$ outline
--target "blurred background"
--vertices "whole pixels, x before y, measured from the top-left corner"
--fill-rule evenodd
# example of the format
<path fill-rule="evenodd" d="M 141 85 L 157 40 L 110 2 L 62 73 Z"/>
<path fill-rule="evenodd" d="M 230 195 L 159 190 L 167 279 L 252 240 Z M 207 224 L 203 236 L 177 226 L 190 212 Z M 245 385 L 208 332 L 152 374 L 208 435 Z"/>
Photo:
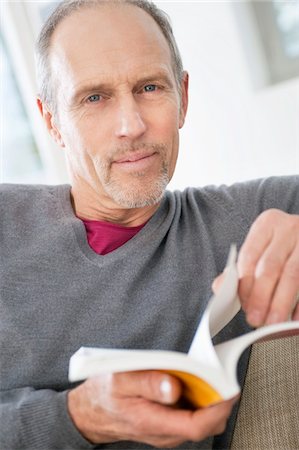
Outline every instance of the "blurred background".
<path fill-rule="evenodd" d="M 176 172 L 169 189 L 182 189 L 187 186 L 227 183 L 266 176 L 299 173 L 299 0 L 233 1 L 211 1 L 156 1 L 157 5 L 169 14 L 183 59 L 184 65 L 190 76 L 190 105 L 186 123 L 181 133 L 180 155 Z M 52 142 L 43 125 L 35 103 L 36 89 L 34 62 L 34 43 L 43 22 L 58 2 L 48 1 L 5 1 L 1 0 L 0 57 L 1 66 L 0 95 L 0 181 L 18 183 L 41 183 L 54 184 L 68 182 L 63 151 Z"/>

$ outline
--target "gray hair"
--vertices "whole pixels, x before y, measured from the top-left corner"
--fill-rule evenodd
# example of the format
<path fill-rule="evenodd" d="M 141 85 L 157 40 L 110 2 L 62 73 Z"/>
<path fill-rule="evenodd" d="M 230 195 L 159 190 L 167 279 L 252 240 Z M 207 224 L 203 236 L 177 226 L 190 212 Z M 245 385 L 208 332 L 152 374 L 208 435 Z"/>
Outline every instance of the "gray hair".
<path fill-rule="evenodd" d="M 52 36 L 59 23 L 76 11 L 85 8 L 97 6 L 103 3 L 123 3 L 133 5 L 142 9 L 150 15 L 155 21 L 161 30 L 168 43 L 170 49 L 173 69 L 179 93 L 181 94 L 181 82 L 183 78 L 183 66 L 181 56 L 175 40 L 171 24 L 168 15 L 160 9 L 152 2 L 148 0 L 64 0 L 57 7 L 45 23 L 41 31 L 37 42 L 36 49 L 37 76 L 38 90 L 39 95 L 42 101 L 48 105 L 52 110 L 53 115 L 57 113 L 57 106 L 55 96 L 54 82 L 51 71 L 50 60 L 50 48 Z"/>

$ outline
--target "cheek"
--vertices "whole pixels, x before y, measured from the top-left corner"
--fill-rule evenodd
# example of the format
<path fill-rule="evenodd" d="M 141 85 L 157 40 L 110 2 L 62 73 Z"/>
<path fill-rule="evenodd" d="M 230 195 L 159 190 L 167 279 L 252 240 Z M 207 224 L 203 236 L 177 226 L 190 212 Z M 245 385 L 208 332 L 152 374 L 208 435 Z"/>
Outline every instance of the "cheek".
<path fill-rule="evenodd" d="M 72 126 L 72 122 L 68 122 L 68 125 L 62 131 L 65 144 L 65 154 L 69 168 L 77 173 L 82 173 L 82 169 L 85 172 L 88 167 L 92 165 L 92 160 L 93 160 L 91 148 L 90 143 L 88 140 L 88 133 L 87 135 L 75 126 Z"/>
<path fill-rule="evenodd" d="M 156 132 L 162 137 L 163 135 L 165 141 L 170 142 L 174 139 L 172 138 L 177 135 L 179 128 L 179 107 L 176 101 L 173 100 L 168 102 L 164 107 L 158 108 L 151 116 L 151 120 Z"/>
<path fill-rule="evenodd" d="M 179 140 L 179 123 L 180 119 L 178 105 L 174 104 L 166 113 L 164 113 L 160 120 L 159 127 L 161 131 L 161 137 L 164 142 L 167 143 L 168 153 L 167 157 L 169 165 L 169 173 L 171 177 L 172 177 L 176 164 L 178 154 Z"/>
<path fill-rule="evenodd" d="M 178 140 L 179 128 L 179 112 L 177 104 L 173 104 L 161 113 L 159 119 L 156 121 L 160 136 L 168 146 L 172 154 L 175 149 L 173 148 Z"/>
<path fill-rule="evenodd" d="M 86 152 L 92 159 L 97 156 L 105 156 L 105 149 L 108 148 L 111 143 L 111 137 L 112 135 L 110 126 L 113 122 L 112 117 L 107 121 L 107 114 L 100 114 L 95 111 L 91 113 L 82 113 L 79 118 L 77 117 L 73 127 L 76 129 L 76 144 L 79 148 L 81 152 Z"/>
<path fill-rule="evenodd" d="M 92 124 L 90 120 L 86 120 L 87 118 L 83 115 L 73 117 L 66 117 L 62 126 L 62 134 L 67 148 L 71 154 L 81 155 L 85 153 L 92 154 L 92 150 L 94 146 L 93 142 L 96 129 Z"/>

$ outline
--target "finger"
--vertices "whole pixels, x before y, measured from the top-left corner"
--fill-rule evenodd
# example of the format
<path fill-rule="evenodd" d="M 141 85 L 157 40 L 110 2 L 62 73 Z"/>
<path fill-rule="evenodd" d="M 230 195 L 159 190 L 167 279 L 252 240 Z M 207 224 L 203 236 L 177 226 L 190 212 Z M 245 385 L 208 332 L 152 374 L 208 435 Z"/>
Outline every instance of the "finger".
<path fill-rule="evenodd" d="M 246 312 L 248 322 L 253 326 L 258 327 L 264 323 L 270 310 L 274 293 L 287 264 L 288 259 L 294 250 L 296 243 L 293 236 L 280 229 L 273 234 L 271 241 L 263 251 L 263 253 L 255 263 L 256 265 L 251 283 L 250 292 L 246 299 L 244 308 Z M 273 314 L 273 321 L 277 322 L 280 316 L 274 318 L 275 308 Z M 287 301 L 281 307 L 283 311 L 287 306 Z M 239 284 L 242 285 L 242 279 Z"/>
<path fill-rule="evenodd" d="M 247 313 L 249 300 L 254 284 L 254 274 L 251 275 L 248 275 L 244 276 L 244 274 L 242 278 L 239 278 L 238 293 L 242 308 L 243 309 L 245 313 Z"/>
<path fill-rule="evenodd" d="M 240 395 L 239 394 L 237 395 L 231 399 L 224 401 L 224 402 L 214 406 L 210 407 L 211 408 L 217 407 L 221 405 L 227 410 L 222 411 L 223 414 L 219 421 L 215 425 L 211 431 L 210 429 L 210 435 L 215 435 L 220 434 L 224 432 L 226 428 L 227 422 L 230 416 L 233 407 L 236 402 L 240 399 Z"/>
<path fill-rule="evenodd" d="M 147 403 L 144 408 L 140 409 L 140 413 L 135 421 L 134 429 L 138 436 L 142 435 L 153 436 L 159 436 L 163 439 L 165 436 L 174 437 L 183 440 L 199 441 L 213 434 L 215 430 L 218 431 L 220 426 L 222 430 L 231 412 L 234 401 L 230 400 L 211 407 L 206 408 L 194 411 L 174 409 L 155 403 Z"/>
<path fill-rule="evenodd" d="M 190 420 L 186 419 L 181 421 L 180 435 L 184 437 L 186 440 L 199 441 L 209 436 L 223 432 L 226 426 L 227 421 L 230 415 L 235 400 L 229 400 L 216 405 L 198 410 L 192 413 Z"/>
<path fill-rule="evenodd" d="M 298 218 L 287 214 L 277 210 L 268 210 L 259 216 L 259 217 L 253 225 L 240 252 L 239 270 L 241 278 L 240 282 L 239 291 L 242 305 L 247 314 L 247 319 L 251 325 L 256 326 L 262 325 L 265 320 L 268 316 L 272 307 L 272 299 L 280 282 L 280 278 L 283 274 L 296 245 L 298 246 Z M 290 304 L 296 284 L 293 280 L 288 287 L 282 286 L 282 294 L 278 294 L 280 298 L 284 291 L 287 297 L 282 304 L 277 314 L 277 318 L 275 318 L 275 305 L 271 322 L 276 322 L 280 319 L 285 320 L 285 314 L 290 314 Z M 292 274 L 287 278 L 294 279 L 298 278 L 298 261 L 292 263 L 288 268 L 288 273 Z M 257 255 L 261 252 L 260 256 Z"/>
<path fill-rule="evenodd" d="M 250 295 L 254 281 L 255 269 L 259 259 L 270 242 L 274 232 L 267 222 L 267 216 L 263 212 L 252 225 L 246 238 L 240 250 L 237 264 L 240 281 L 239 288 L 239 295 L 244 309 L 246 309 L 246 302 Z"/>
<path fill-rule="evenodd" d="M 299 288 L 299 244 L 297 244 L 287 261 L 284 267 L 268 312 L 265 323 L 270 324 L 284 321 L 291 317 L 294 310 L 294 306 Z"/>
<path fill-rule="evenodd" d="M 280 235 L 278 239 L 274 237 L 269 246 L 265 249 L 263 254 L 257 263 L 250 294 L 246 301 L 246 313 L 248 322 L 253 326 L 257 327 L 264 323 L 271 306 L 273 296 L 287 260 L 292 249 L 293 242 L 289 242 L 286 246 L 285 237 Z"/>
<path fill-rule="evenodd" d="M 174 377 L 159 371 L 137 371 L 135 372 L 118 373 L 113 375 L 112 380 L 112 394 L 133 397 L 141 397 L 164 404 L 173 404 L 178 401 L 182 393 L 182 387 L 180 381 Z"/>

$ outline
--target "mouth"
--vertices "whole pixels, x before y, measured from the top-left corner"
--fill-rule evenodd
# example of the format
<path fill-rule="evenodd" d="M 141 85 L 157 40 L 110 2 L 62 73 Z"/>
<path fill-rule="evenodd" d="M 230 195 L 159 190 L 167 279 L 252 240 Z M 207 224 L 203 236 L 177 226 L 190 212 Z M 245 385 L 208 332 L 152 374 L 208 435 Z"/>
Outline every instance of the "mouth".
<path fill-rule="evenodd" d="M 131 169 L 140 169 L 138 170 L 144 169 L 151 165 L 154 161 L 157 158 L 158 154 L 155 150 L 150 152 L 134 152 L 114 161 L 113 164 L 117 165 L 119 167 L 130 170 Z"/>
<path fill-rule="evenodd" d="M 151 151 L 153 152 L 135 152 L 124 157 L 114 161 L 115 163 L 119 163 L 119 164 L 123 163 L 127 163 L 137 162 L 146 158 L 148 158 L 154 155 L 157 152 Z"/>

